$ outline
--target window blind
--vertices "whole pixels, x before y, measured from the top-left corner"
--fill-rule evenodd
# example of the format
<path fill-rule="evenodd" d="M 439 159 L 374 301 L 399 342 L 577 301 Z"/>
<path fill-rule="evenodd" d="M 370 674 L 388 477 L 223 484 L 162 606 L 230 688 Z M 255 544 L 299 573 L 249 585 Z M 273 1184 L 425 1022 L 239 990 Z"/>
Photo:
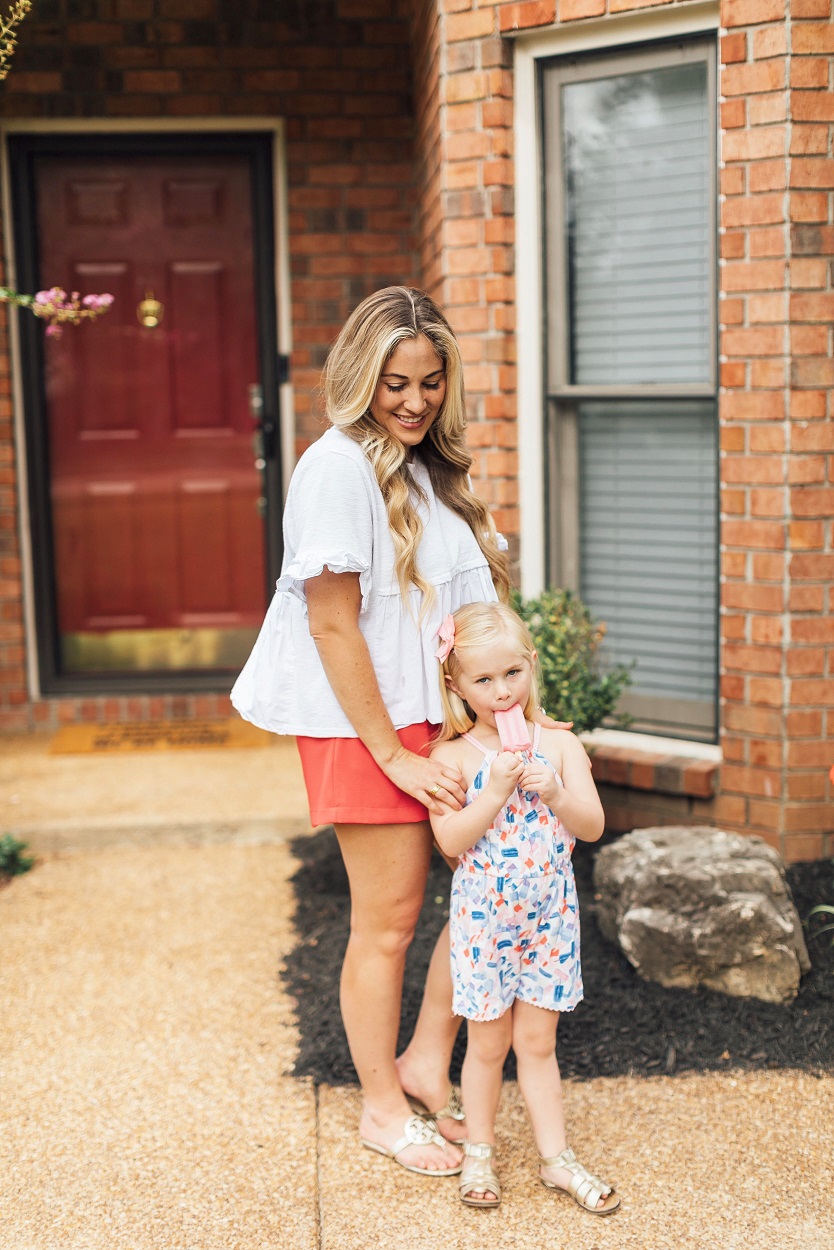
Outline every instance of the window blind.
<path fill-rule="evenodd" d="M 635 663 L 632 688 L 621 705 L 640 720 L 676 733 L 685 728 L 710 738 L 715 722 L 717 588 L 716 567 L 717 533 L 716 414 L 713 400 L 588 401 L 578 406 L 580 529 L 580 595 L 608 629 L 604 652 L 612 662 Z"/>
<path fill-rule="evenodd" d="M 577 384 L 654 384 L 710 381 L 712 356 L 710 247 L 712 230 L 710 117 L 705 60 L 685 64 L 562 84 L 562 138 L 565 175 L 570 328 L 570 382 Z"/>

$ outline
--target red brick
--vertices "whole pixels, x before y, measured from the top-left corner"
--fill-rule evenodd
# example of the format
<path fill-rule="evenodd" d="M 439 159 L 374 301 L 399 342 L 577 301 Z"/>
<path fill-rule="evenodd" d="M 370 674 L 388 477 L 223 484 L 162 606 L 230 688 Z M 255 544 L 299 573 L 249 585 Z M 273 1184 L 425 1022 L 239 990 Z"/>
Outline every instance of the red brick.
<path fill-rule="evenodd" d="M 796 55 L 807 53 L 813 55 L 820 55 L 834 52 L 834 24 L 827 23 L 815 24 L 803 22 L 792 27 L 791 37 L 792 53 Z"/>
<path fill-rule="evenodd" d="M 783 261 L 737 261 L 724 264 L 721 273 L 721 288 L 726 291 L 772 291 L 782 289 L 785 281 L 786 267 Z"/>
<path fill-rule="evenodd" d="M 795 619 L 791 625 L 792 641 L 798 643 L 815 643 L 829 645 L 834 642 L 834 618 L 829 617 L 813 618 Z"/>
<path fill-rule="evenodd" d="M 791 67 L 791 83 L 794 88 L 823 88 L 829 86 L 829 61 L 825 58 L 795 57 Z"/>
<path fill-rule="evenodd" d="M 790 186 L 797 188 L 834 188 L 834 159 L 825 159 L 821 157 L 795 157 L 791 163 Z"/>
<path fill-rule="evenodd" d="M 828 278 L 828 263 L 826 259 L 820 258 L 800 258 L 791 260 L 789 267 L 790 286 L 795 289 L 822 289 L 827 286 Z"/>
<path fill-rule="evenodd" d="M 447 43 L 454 43 L 461 40 L 479 39 L 492 34 L 495 28 L 495 14 L 493 10 L 487 9 L 481 9 L 448 16 L 445 25 L 445 35 Z"/>
<path fill-rule="evenodd" d="M 784 419 L 785 405 L 783 395 L 772 391 L 748 392 L 750 393 L 730 392 L 723 393 L 720 398 L 720 412 L 723 420 L 780 420 Z"/>
<path fill-rule="evenodd" d="M 782 388 L 786 384 L 788 368 L 788 361 L 784 358 L 777 359 L 757 359 L 750 362 L 750 385 L 752 389 Z"/>
<path fill-rule="evenodd" d="M 834 680 L 815 679 L 796 679 L 791 682 L 790 700 L 792 705 L 797 706 L 817 705 L 827 707 L 834 705 Z M 834 745 L 831 750 L 834 757 Z"/>
<path fill-rule="evenodd" d="M 794 452 L 834 452 L 834 422 L 830 422 L 808 426 L 797 425 L 793 428 L 791 436 L 791 447 Z"/>
<path fill-rule="evenodd" d="M 721 207 L 722 224 L 727 228 L 780 223 L 785 221 L 784 196 L 774 194 L 758 194 L 751 196 L 726 200 Z"/>
<path fill-rule="evenodd" d="M 605 11 L 605 0 L 559 0 L 558 12 L 560 21 L 564 22 L 603 15 Z"/>
<path fill-rule="evenodd" d="M 758 585 L 747 582 L 726 582 L 721 588 L 721 601 L 723 608 L 759 612 L 781 613 L 783 609 L 783 591 L 781 586 L 771 585 Z"/>
<path fill-rule="evenodd" d="M 775 770 L 758 769 L 726 764 L 721 767 L 721 791 L 734 792 L 771 798 L 779 796 L 781 789 L 781 774 Z"/>
<path fill-rule="evenodd" d="M 819 17 L 823 18 L 831 16 L 831 0 L 790 0 L 790 14 L 791 18 L 804 19 Z"/>
<path fill-rule="evenodd" d="M 815 585 L 794 585 L 790 589 L 788 607 L 791 612 L 821 612 L 823 608 L 823 587 Z"/>
<path fill-rule="evenodd" d="M 816 710 L 791 711 L 786 715 L 786 732 L 789 738 L 793 739 L 801 737 L 820 737 L 822 733 L 822 713 Z"/>
<path fill-rule="evenodd" d="M 790 222 L 802 222 L 813 223 L 828 222 L 828 197 L 822 192 L 797 192 L 790 194 Z"/>
<path fill-rule="evenodd" d="M 829 324 L 834 320 L 834 293 L 818 294 L 807 294 L 803 293 L 790 295 L 790 315 L 792 321 L 814 321 Z"/>
<path fill-rule="evenodd" d="M 791 94 L 791 109 L 792 117 L 798 121 L 821 122 L 829 122 L 834 120 L 834 96 L 825 91 L 793 90 Z"/>
<path fill-rule="evenodd" d="M 744 127 L 746 123 L 746 103 L 743 98 L 738 97 L 722 102 L 720 106 L 720 121 L 722 130 L 726 131 L 731 129 Z M 725 155 L 725 159 L 742 159 L 739 157 L 727 158 L 727 141 L 731 137 L 725 134 L 722 138 L 722 150 Z"/>
<path fill-rule="evenodd" d="M 790 129 L 790 156 L 797 156 L 814 154 L 824 156 L 828 153 L 828 126 L 812 126 L 795 123 Z"/>
<path fill-rule="evenodd" d="M 787 187 L 788 173 L 788 165 L 786 159 L 779 159 L 758 161 L 751 165 L 749 171 L 749 189 L 752 194 L 776 190 L 783 190 Z"/>
<path fill-rule="evenodd" d="M 782 677 L 755 677 L 751 676 L 748 680 L 747 687 L 747 697 L 752 705 L 780 708 L 784 701 L 784 693 Z"/>
<path fill-rule="evenodd" d="M 826 393 L 822 391 L 807 392 L 793 391 L 790 397 L 790 417 L 795 420 L 812 420 L 824 418 L 826 414 Z"/>
<path fill-rule="evenodd" d="M 784 0 L 722 0 L 721 9 L 721 22 L 724 27 L 743 26 L 748 26 L 771 21 L 780 21 L 784 19 Z"/>
<path fill-rule="evenodd" d="M 781 60 L 770 60 L 725 66 L 722 70 L 720 78 L 720 88 L 723 96 L 748 95 L 759 92 L 768 92 L 784 88 L 786 80 L 785 62 Z M 769 0 L 761 0 L 761 4 L 766 4 Z"/>
<path fill-rule="evenodd" d="M 791 520 L 789 524 L 789 543 L 791 550 L 810 550 L 821 549 L 824 545 L 824 536 L 822 522 L 816 522 Z"/>
<path fill-rule="evenodd" d="M 762 28 L 753 32 L 753 54 L 755 59 L 762 59 L 784 55 L 787 50 L 787 40 L 785 24 L 780 24 Z"/>
<path fill-rule="evenodd" d="M 830 359 L 810 358 L 800 358 L 792 361 L 791 368 L 791 384 L 795 387 L 817 388 L 822 387 L 827 388 L 834 387 L 834 360 Z"/>
<path fill-rule="evenodd" d="M 747 57 L 747 36 L 745 32 L 734 32 L 720 36 L 720 50 L 721 62 L 726 64 L 745 61 Z"/>
<path fill-rule="evenodd" d="M 788 100 L 786 91 L 758 94 L 750 97 L 748 111 L 748 118 L 750 125 L 754 127 L 770 125 L 774 123 L 787 121 L 788 112 Z"/>
<path fill-rule="evenodd" d="M 524 2 L 504 5 L 499 10 L 499 24 L 501 33 L 544 25 L 554 22 L 556 14 L 556 5 L 555 0 L 522 0 Z"/>
<path fill-rule="evenodd" d="M 759 521 L 749 522 L 736 521 L 725 523 L 722 527 L 722 538 L 727 545 L 746 548 L 781 549 L 785 547 L 785 527 L 776 523 Z"/>
<path fill-rule="evenodd" d="M 785 226 L 764 226 L 759 229 L 745 231 L 748 238 L 750 250 L 750 260 L 755 260 L 762 256 L 784 256 L 788 248 Z M 765 320 L 778 321 L 778 317 L 766 317 Z M 764 307 L 758 300 L 755 307 Z"/>
<path fill-rule="evenodd" d="M 719 188 L 721 193 L 726 196 L 742 195 L 745 189 L 745 168 L 738 166 L 724 167 L 719 172 Z"/>
<path fill-rule="evenodd" d="M 818 860 L 825 857 L 825 846 L 822 834 L 798 834 L 786 833 L 784 841 L 784 858 L 787 863 L 795 863 Z"/>
<path fill-rule="evenodd" d="M 787 672 L 789 676 L 803 675 L 808 676 L 822 676 L 824 672 L 825 651 L 821 648 L 792 646 L 787 653 Z"/>
<path fill-rule="evenodd" d="M 781 126 L 760 126 L 760 127 L 724 134 L 722 138 L 722 156 L 727 161 L 755 161 L 778 156 L 783 156 L 786 150 L 786 128 Z"/>

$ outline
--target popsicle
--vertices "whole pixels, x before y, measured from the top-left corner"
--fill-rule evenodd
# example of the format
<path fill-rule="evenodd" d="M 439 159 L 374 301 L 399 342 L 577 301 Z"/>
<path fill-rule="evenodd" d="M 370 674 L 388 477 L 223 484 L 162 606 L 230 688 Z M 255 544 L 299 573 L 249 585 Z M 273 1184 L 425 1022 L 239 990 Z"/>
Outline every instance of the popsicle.
<path fill-rule="evenodd" d="M 495 722 L 503 750 L 514 752 L 530 751 L 532 747 L 523 711 L 518 703 L 506 711 L 495 711 Z"/>

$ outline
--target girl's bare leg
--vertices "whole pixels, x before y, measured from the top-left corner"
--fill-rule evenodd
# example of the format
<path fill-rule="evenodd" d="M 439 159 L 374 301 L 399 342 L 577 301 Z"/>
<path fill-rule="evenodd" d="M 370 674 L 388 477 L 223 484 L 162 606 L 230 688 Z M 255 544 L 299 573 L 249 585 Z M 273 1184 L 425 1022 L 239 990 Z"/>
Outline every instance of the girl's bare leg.
<path fill-rule="evenodd" d="M 563 1106 L 561 1079 L 555 1050 L 559 1013 L 527 1004 L 516 1000 L 513 1010 L 513 1047 L 516 1057 L 519 1086 L 526 1104 L 539 1154 L 544 1157 L 558 1156 L 567 1146 Z M 541 1175 L 566 1190 L 572 1175 L 564 1169 L 541 1167 Z M 601 1198 L 598 1205 L 605 1206 L 605 1200 Z"/>
<path fill-rule="evenodd" d="M 405 955 L 411 941 L 422 904 L 431 850 L 431 834 L 427 823 L 392 826 L 339 825 L 336 831 L 349 879 L 351 899 L 351 929 L 341 977 L 341 1009 L 350 1048 L 365 1099 L 360 1124 L 361 1136 L 390 1148 L 403 1134 L 403 1125 L 412 1113 L 400 1084 L 394 1060 L 400 1016 Z M 458 1162 L 461 1154 L 455 1147 L 410 1146 L 397 1157 L 416 1167 L 444 1169 Z"/>
<path fill-rule="evenodd" d="M 467 1025 L 468 1034 L 466 1055 L 461 1074 L 461 1090 L 466 1109 L 470 1142 L 495 1144 L 495 1121 L 500 1100 L 503 1076 L 503 1065 L 512 1041 L 512 1011 L 508 1011 L 497 1020 L 482 1022 L 469 1021 Z M 492 1191 L 474 1192 L 473 1197 L 496 1198 Z"/>

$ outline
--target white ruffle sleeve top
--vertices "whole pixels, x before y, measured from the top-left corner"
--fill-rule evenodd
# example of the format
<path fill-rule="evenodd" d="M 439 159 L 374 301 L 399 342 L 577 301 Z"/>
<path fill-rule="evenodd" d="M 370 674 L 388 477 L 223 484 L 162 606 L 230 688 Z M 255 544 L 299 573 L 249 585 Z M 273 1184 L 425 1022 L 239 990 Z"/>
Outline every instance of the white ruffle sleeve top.
<path fill-rule="evenodd" d="M 416 458 L 410 467 L 427 500 L 417 502 L 424 529 L 418 552 L 419 571 L 436 590 L 436 599 L 423 622 L 419 619 L 423 595 L 415 586 L 406 607 L 395 574 L 395 555 L 385 504 L 371 465 L 358 444 L 334 426 L 302 455 L 291 479 L 284 515 L 284 561 L 277 588 L 252 652 L 232 690 L 232 703 L 243 718 L 274 733 L 321 737 L 357 737 L 329 685 L 308 627 L 305 580 L 319 575 L 325 567 L 334 572 L 358 572 L 362 594 L 359 626 L 366 639 L 383 699 L 396 729 L 426 721 L 441 723 L 436 633 L 442 618 L 467 603 L 497 599 L 487 562 L 466 522 L 435 497 L 426 467 Z"/>

